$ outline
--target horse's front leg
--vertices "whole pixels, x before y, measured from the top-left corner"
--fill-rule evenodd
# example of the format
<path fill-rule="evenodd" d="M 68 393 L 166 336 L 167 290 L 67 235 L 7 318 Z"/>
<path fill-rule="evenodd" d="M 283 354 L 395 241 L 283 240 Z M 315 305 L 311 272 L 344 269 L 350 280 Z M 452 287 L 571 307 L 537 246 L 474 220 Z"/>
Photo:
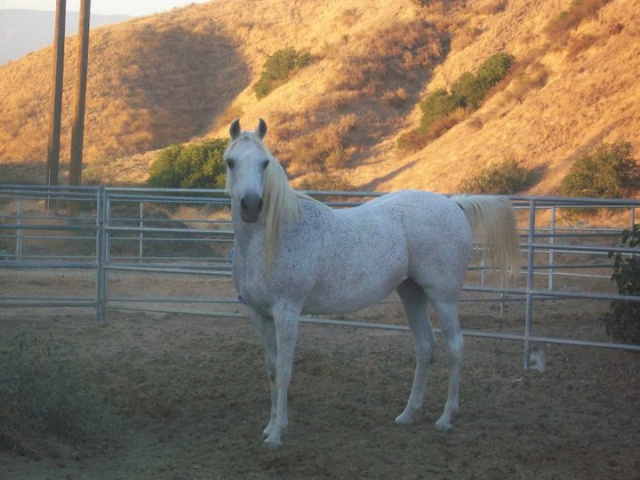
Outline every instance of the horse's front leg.
<path fill-rule="evenodd" d="M 251 309 L 251 315 L 261 340 L 263 348 L 266 367 L 270 385 L 271 401 L 271 410 L 269 423 L 262 433 L 266 436 L 269 436 L 273 430 L 276 418 L 277 391 L 276 386 L 276 362 L 277 354 L 276 337 L 274 323 L 271 318 L 266 318 Z"/>
<path fill-rule="evenodd" d="M 281 438 L 282 432 L 286 430 L 288 423 L 287 403 L 288 399 L 288 388 L 292 377 L 293 363 L 298 333 L 298 325 L 300 308 L 289 304 L 285 304 L 275 307 L 273 313 L 274 319 L 277 354 L 275 365 L 275 421 L 270 422 L 270 431 L 265 441 L 266 446 L 277 448 L 282 444 Z"/>

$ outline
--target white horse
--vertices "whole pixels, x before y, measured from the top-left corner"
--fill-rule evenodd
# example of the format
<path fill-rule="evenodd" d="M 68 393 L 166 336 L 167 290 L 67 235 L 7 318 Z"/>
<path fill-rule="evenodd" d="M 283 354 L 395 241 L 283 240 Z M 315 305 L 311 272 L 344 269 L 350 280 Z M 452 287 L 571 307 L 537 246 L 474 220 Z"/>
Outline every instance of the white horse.
<path fill-rule="evenodd" d="M 255 132 L 241 132 L 239 120 L 235 120 L 230 127 L 231 142 L 224 155 L 227 168 L 227 190 L 231 198 L 233 227 L 235 232 L 233 280 L 255 323 L 263 344 L 272 402 L 270 419 L 264 432 L 266 446 L 281 446 L 281 437 L 288 424 L 287 399 L 298 332 L 300 314 L 333 314 L 349 312 L 377 303 L 396 290 L 402 302 L 415 340 L 416 366 L 411 392 L 405 410 L 395 419 L 398 424 L 409 424 L 422 403 L 430 363 L 436 343 L 428 314 L 428 304 L 434 305 L 447 344 L 450 363 L 448 395 L 443 414 L 435 424 L 440 431 L 452 429 L 452 417 L 459 407 L 458 392 L 463 346 L 457 311 L 457 306 L 466 270 L 472 254 L 472 239 L 485 243 L 497 267 L 503 272 L 517 267 L 518 244 L 513 208 L 505 197 L 471 196 L 448 198 L 442 195 L 420 191 L 404 191 L 386 195 L 355 208 L 336 210 L 292 189 L 281 166 L 262 141 L 268 128 L 262 118 Z"/>

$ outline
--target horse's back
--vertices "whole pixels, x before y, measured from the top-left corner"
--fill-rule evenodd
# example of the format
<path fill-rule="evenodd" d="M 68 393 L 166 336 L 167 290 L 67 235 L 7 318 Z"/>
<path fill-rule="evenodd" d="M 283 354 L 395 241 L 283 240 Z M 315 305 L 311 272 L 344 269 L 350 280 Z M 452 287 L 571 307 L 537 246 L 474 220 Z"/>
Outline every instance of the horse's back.
<path fill-rule="evenodd" d="M 409 248 L 420 250 L 426 249 L 440 255 L 444 255 L 446 251 L 464 248 L 472 242 L 471 231 L 463 211 L 455 201 L 443 195 L 433 192 L 414 190 L 406 190 L 385 195 L 351 211 L 363 216 L 372 215 L 387 219 L 400 224 Z"/>

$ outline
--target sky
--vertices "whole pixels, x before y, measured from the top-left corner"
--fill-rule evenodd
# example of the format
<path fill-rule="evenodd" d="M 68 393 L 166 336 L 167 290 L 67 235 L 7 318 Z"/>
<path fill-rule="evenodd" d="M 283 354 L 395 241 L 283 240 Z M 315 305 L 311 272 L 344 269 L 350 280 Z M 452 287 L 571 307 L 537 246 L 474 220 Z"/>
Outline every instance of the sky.
<path fill-rule="evenodd" d="M 175 7 L 179 7 L 195 3 L 205 3 L 211 0 L 91 0 L 91 14 L 143 16 L 170 10 Z M 0 0 L 0 11 L 6 9 L 27 9 L 34 10 L 55 11 L 56 7 L 56 0 Z M 66 11 L 79 11 L 80 7 L 80 0 L 67 0 Z"/>

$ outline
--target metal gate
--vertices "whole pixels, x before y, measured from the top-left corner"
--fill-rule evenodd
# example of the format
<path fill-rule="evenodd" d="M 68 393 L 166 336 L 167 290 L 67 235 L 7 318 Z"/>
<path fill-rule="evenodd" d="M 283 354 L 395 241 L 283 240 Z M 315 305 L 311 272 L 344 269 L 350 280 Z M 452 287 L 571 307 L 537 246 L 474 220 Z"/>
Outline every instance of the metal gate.
<path fill-rule="evenodd" d="M 233 240 L 229 200 L 221 190 L 196 190 L 94 187 L 46 187 L 0 185 L 0 308 L 59 308 L 80 307 L 94 309 L 97 321 L 105 321 L 111 309 L 194 314 L 241 318 L 247 315 L 237 301 L 230 282 L 231 262 L 229 256 Z M 465 335 L 519 341 L 524 345 L 524 366 L 529 367 L 529 353 L 533 342 L 624 349 L 640 351 L 640 346 L 577 339 L 551 335 L 534 335 L 532 330 L 535 322 L 534 305 L 548 300 L 601 301 L 623 300 L 640 301 L 640 297 L 626 297 L 618 295 L 611 281 L 611 251 L 636 256 L 638 250 L 613 246 L 623 231 L 634 226 L 639 200 L 574 199 L 555 197 L 512 197 L 520 228 L 523 268 L 508 288 L 495 287 L 494 272 L 484 266 L 480 249 L 468 273 L 462 302 L 492 304 L 501 309 L 510 302 L 524 304 L 523 323 L 519 332 L 464 330 Z M 336 208 L 350 208 L 381 194 L 373 192 L 307 192 Z M 404 325 L 344 319 L 305 317 L 302 321 L 347 326 L 407 330 Z M 170 282 L 161 292 L 153 292 L 160 282 Z M 599 221 L 598 211 L 609 211 L 605 221 Z M 589 210 L 588 224 L 579 212 Z M 176 286 L 174 294 L 166 295 L 173 282 Z"/>

